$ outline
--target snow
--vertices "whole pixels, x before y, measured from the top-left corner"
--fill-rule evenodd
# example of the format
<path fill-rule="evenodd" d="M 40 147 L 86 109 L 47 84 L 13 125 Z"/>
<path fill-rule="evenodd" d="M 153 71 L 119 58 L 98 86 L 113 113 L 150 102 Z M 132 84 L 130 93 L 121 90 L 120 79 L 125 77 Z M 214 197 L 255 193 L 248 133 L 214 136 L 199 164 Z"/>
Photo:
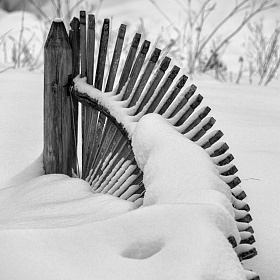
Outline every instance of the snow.
<path fill-rule="evenodd" d="M 1 155 L 0 182 L 6 181 L 12 176 L 17 174 L 37 159 L 42 152 L 43 148 L 43 132 L 42 128 L 43 122 L 43 77 L 42 73 L 36 72 L 30 72 L 19 70 L 9 70 L 0 74 L 1 83 L 0 104 L 0 120 L 1 134 L 0 147 Z M 1 70 L 6 69 L 1 66 Z M 0 188 L 4 186 L 2 182 Z"/>
<path fill-rule="evenodd" d="M 204 192 L 214 193 L 207 198 L 207 203 L 212 203 L 211 198 L 220 197 L 216 192 L 225 196 L 228 200 L 225 199 L 227 205 L 222 205 L 228 209 L 232 208 L 230 203 L 231 195 L 230 188 L 219 178 L 218 171 L 214 166 L 208 154 L 200 147 L 179 133 L 162 117 L 156 114 L 148 114 L 140 120 L 133 135 L 132 144 L 137 162 L 144 174 L 144 183 L 146 187 L 146 191 L 144 199 L 144 205 L 148 205 L 156 203 L 183 203 L 187 200 L 190 204 L 192 196 L 205 198 L 208 196 Z M 194 200 L 195 204 L 198 201 Z"/>
<path fill-rule="evenodd" d="M 140 117 L 132 116 L 133 112 L 133 108 L 127 108 L 129 100 L 121 101 L 123 92 L 124 94 L 124 88 L 121 93 L 117 95 L 115 91 L 116 89 L 111 92 L 103 92 L 86 83 L 86 78 L 80 78 L 79 76 L 74 79 L 75 85 L 75 89 L 82 93 L 88 95 L 92 100 L 96 102 L 103 107 L 108 109 L 111 115 L 120 123 L 125 127 L 127 131 L 130 136 L 132 135 L 135 128 L 136 123 Z"/>
<path fill-rule="evenodd" d="M 224 212 L 211 205 L 200 206 L 194 205 L 157 205 L 149 207 L 145 207 L 106 221 L 85 224 L 79 226 L 63 228 L 11 230 L 0 232 L 2 242 L 1 247 L 1 262 L 0 273 L 3 279 L 90 279 L 171 279 L 232 279 L 245 279 L 243 270 L 230 244 L 224 237 L 217 224 L 224 219 Z M 23 274 L 27 278 L 22 278 Z M 228 230 L 230 226 L 224 230 Z"/>
<path fill-rule="evenodd" d="M 40 176 L 25 183 L 4 188 L 0 192 L 0 226 L 1 264 L 0 271 L 1 279 L 75 279 L 79 278 L 88 279 L 168 279 L 172 276 L 175 279 L 246 279 L 245 271 L 227 238 L 233 236 L 239 244 L 240 237 L 234 218 L 233 208 L 224 193 L 230 198 L 229 187 L 220 180 L 207 153 L 174 130 L 163 118 L 155 114 L 150 114 L 142 119 L 136 128 L 132 141 L 137 160 L 146 173 L 157 182 L 151 182 L 144 177 L 144 181 L 147 186 L 147 204 L 144 200 L 144 206 L 153 205 L 137 209 L 134 203 L 109 195 L 93 193 L 89 184 L 83 180 L 57 174 Z M 173 161 L 158 163 L 162 156 L 161 144 L 164 135 L 168 143 L 162 147 L 167 149 L 167 155 L 171 157 L 169 146 L 174 150 L 174 143 L 181 154 L 186 148 L 186 157 L 176 167 L 176 153 Z M 161 167 L 177 168 L 180 175 L 188 163 L 194 167 L 187 172 L 187 177 L 169 173 L 170 180 L 163 185 L 161 181 L 164 170 L 156 170 Z M 34 165 L 40 165 L 41 157 L 25 171 L 29 174 L 35 169 Z M 156 137 L 152 131 L 155 126 L 160 130 Z M 19 182 L 21 176 L 26 178 L 24 171 L 16 177 Z M 195 182 L 199 177 L 206 178 L 201 182 Z M 214 191 L 211 196 L 205 185 Z M 193 187 L 192 183 L 196 185 L 196 190 L 192 197 Z M 219 181 L 223 183 L 217 192 Z M 154 200 L 149 199 L 152 190 Z M 181 191 L 174 193 L 174 188 Z M 187 188 L 181 190 L 185 183 Z M 155 162 L 155 168 L 151 167 Z M 202 194 L 196 193 L 202 190 Z"/>
<path fill-rule="evenodd" d="M 278 279 L 279 274 L 278 265 L 280 258 L 279 238 L 280 230 L 278 220 L 280 215 L 278 205 L 279 162 L 277 161 L 279 153 L 279 132 L 276 128 L 279 123 L 279 85 L 277 81 L 267 88 L 242 85 L 238 86 L 217 82 L 205 76 L 197 76 L 193 82 L 197 85 L 204 98 L 204 104 L 212 107 L 212 114 L 217 120 L 216 127 L 225 132 L 224 140 L 228 143 L 235 158 L 234 162 L 239 170 L 239 175 L 242 180 L 242 187 L 248 195 L 247 201 L 251 208 L 251 214 L 254 219 L 252 225 L 255 231 L 256 245 L 259 255 L 248 261 L 244 261 L 245 266 L 257 272 L 262 279 Z M 43 77 L 40 73 L 12 69 L 0 74 L 1 92 L 7 94 L 1 94 L 1 161 L 1 181 L 7 181 L 0 187 L 16 185 L 42 173 L 38 162 L 28 168 L 30 172 L 24 172 L 8 183 L 7 179 L 20 171 L 38 158 L 42 150 L 42 83 Z M 54 223 L 64 223 L 65 219 L 58 220 L 46 223 L 52 229 L 28 229 L 1 231 L 2 240 L 1 245 L 2 262 L 9 266 L 16 263 L 19 274 L 35 272 L 35 276 L 41 270 L 40 278 L 47 271 L 65 279 L 69 275 L 77 276 L 82 270 L 85 275 L 91 275 L 91 250 L 97 250 L 102 230 L 96 232 L 92 228 L 97 222 L 63 228 L 54 228 Z M 143 218 L 146 214 L 136 214 L 147 222 L 152 223 L 146 228 L 153 228 L 153 231 L 165 232 L 175 222 L 171 213 L 175 216 L 187 218 L 190 210 L 184 210 L 186 214 L 175 214 L 178 212 L 182 213 L 184 207 L 192 207 L 197 208 L 195 204 L 185 205 L 179 204 L 165 205 L 161 204 L 142 208 L 141 211 L 147 211 L 149 218 Z M 188 202 L 192 202 L 199 198 L 204 205 L 223 214 L 227 213 L 217 204 L 226 205 L 224 195 L 214 190 L 207 190 L 207 196 L 193 193 Z M 131 232 L 130 240 L 137 231 L 145 237 L 143 222 L 139 220 L 139 225 L 135 224 L 128 229 L 122 230 L 120 225 L 116 231 Z M 164 278 L 167 272 L 163 267 L 169 267 L 173 278 L 178 273 L 173 270 L 174 265 L 166 264 L 163 256 L 159 265 L 164 274 L 158 276 Z M 115 221 L 125 219 L 125 225 L 135 213 L 140 213 L 138 209 L 112 219 Z M 82 185 L 77 181 L 72 185 L 76 185 L 80 193 L 87 194 L 89 201 L 94 199 L 92 194 Z M 130 250 L 122 248 L 125 256 L 130 256 L 137 246 L 137 244 Z M 107 246 L 103 256 L 99 255 L 102 261 L 107 261 L 104 257 L 108 251 L 114 255 L 111 248 Z M 156 267 L 150 265 L 149 271 L 152 280 L 155 275 Z M 107 266 L 112 265 L 116 268 L 113 273 L 119 273 L 110 256 Z M 137 263 L 137 266 L 142 268 L 141 276 L 145 278 L 144 274 L 147 268 Z M 64 190 L 63 181 L 67 185 L 71 180 L 65 178 L 59 182 Z M 162 242 L 157 240 L 154 245 L 155 251 L 161 246 Z M 210 195 L 214 205 L 205 205 Z M 164 223 L 167 227 L 151 226 L 155 223 Z M 129 261 L 124 272 L 129 273 L 129 268 L 133 264 Z M 177 250 L 174 262 L 182 257 Z M 58 268 L 63 266 L 65 276 L 61 275 Z M 117 235 L 114 239 L 112 234 L 109 239 L 124 240 Z M 188 230 L 189 226 L 187 220 L 183 231 Z M 120 222 L 112 222 L 111 230 Z M 25 221 L 25 227 L 30 226 L 31 221 Z M 134 255 L 145 256 L 146 252 L 138 253 Z M 131 209 L 127 206 L 122 206 L 117 202 L 124 209 Z M 55 261 L 50 261 L 49 255 L 53 257 Z M 61 198 L 66 192 L 60 192 Z M 107 242 L 103 241 L 99 248 Z M 13 274 L 6 277 L 12 279 Z M 26 213 L 31 210 L 24 208 Z M 111 219 L 104 222 L 107 225 Z M 54 269 L 48 270 L 51 265 Z M 22 200 L 21 205 L 26 206 Z M 5 248 L 5 256 L 2 253 Z M 133 244 L 137 243 L 134 238 Z"/>
<path fill-rule="evenodd" d="M 121 200 L 113 196 L 106 196 L 99 194 L 93 194 L 91 190 L 90 185 L 83 180 L 69 178 L 68 176 L 55 174 L 56 175 L 46 175 L 38 177 L 23 184 L 2 189 L 0 192 L 1 206 L 0 229 L 19 228 L 38 228 L 61 227 L 67 227 L 74 225 L 93 222 L 110 218 L 131 210 L 136 208 L 132 202 Z"/>
<path fill-rule="evenodd" d="M 279 219 L 280 215 L 279 202 L 279 188 L 277 188 L 280 177 L 279 171 L 280 167 L 279 161 L 280 151 L 280 133 L 278 128 L 280 124 L 280 112 L 279 79 L 268 87 L 248 86 L 234 86 L 227 84 L 223 84 L 207 79 L 202 79 L 196 78 L 196 84 L 201 90 L 205 98 L 205 102 L 213 109 L 213 115 L 217 120 L 217 126 L 224 132 L 226 140 L 230 147 L 231 151 L 235 158 L 235 163 L 239 170 L 239 176 L 242 181 L 242 187 L 248 195 L 247 201 L 250 206 L 253 219 L 252 225 L 255 231 L 256 247 L 258 251 L 257 257 L 245 263 L 246 266 L 259 273 L 261 279 L 279 279 L 280 243 L 279 239 L 280 229 Z"/>
<path fill-rule="evenodd" d="M 56 18 L 52 21 L 57 22 L 61 22 L 64 21 L 60 18 Z"/>
<path fill-rule="evenodd" d="M 81 179 L 72 179 L 64 175 L 44 175 L 18 186 L 5 188 L 0 191 L 1 207 L 0 223 L 1 227 L 0 236 L 1 253 L 0 258 L 1 263 L 0 270 L 1 279 L 78 279 L 169 279 L 171 276 L 176 279 L 246 279 L 243 269 L 236 255 L 226 237 L 235 236 L 237 240 L 239 235 L 234 219 L 226 210 L 211 204 L 163 204 L 144 207 L 133 211 L 133 203 L 109 195 L 97 194 L 92 193 L 89 185 Z"/>
<path fill-rule="evenodd" d="M 153 188 L 147 190 L 145 203 L 153 205 L 134 210 L 134 205 L 129 202 L 101 194 L 93 194 L 85 182 L 60 175 L 44 176 L 28 181 L 43 174 L 42 157 L 42 107 L 43 78 L 42 73 L 12 69 L 0 74 L 1 87 L 0 100 L 0 205 L 1 211 L 0 252 L 0 279 L 168 279 L 172 278 L 179 279 L 202 279 L 230 279 L 244 279 L 244 272 L 225 236 L 232 234 L 239 239 L 231 216 L 245 213 L 233 213 L 224 184 L 217 177 L 212 165 L 207 160 L 207 155 L 200 153 L 197 146 L 182 138 L 156 118 L 152 120 L 162 127 L 162 133 L 170 135 L 165 140 L 154 134 L 153 142 L 147 139 L 146 145 L 140 141 L 137 145 L 162 153 L 166 166 L 159 161 L 152 168 L 146 156 L 150 151 L 138 156 L 139 163 L 150 172 L 145 178 Z M 248 196 L 246 200 L 250 206 L 258 256 L 244 263 L 245 267 L 256 271 L 263 280 L 279 280 L 280 244 L 280 211 L 278 199 L 280 138 L 279 79 L 267 87 L 220 83 L 205 76 L 195 76 L 193 82 L 204 97 L 204 104 L 213 108 L 211 113 L 217 121 L 215 127 L 224 131 L 223 141 L 227 142 L 235 158 L 234 163 L 238 168 L 243 187 Z M 7 19 L 0 10 L 2 32 L 17 28 L 16 35 L 20 29 L 21 12 L 13 13 Z M 180 165 L 174 159 L 182 155 L 176 149 L 176 143 L 185 147 L 183 154 L 192 159 L 204 176 L 193 177 L 197 168 L 180 160 L 186 173 L 181 179 Z M 169 174 L 170 168 L 178 181 L 174 182 L 167 176 L 163 177 L 158 186 L 157 179 L 160 165 L 164 168 L 164 175 Z M 115 111 L 121 123 L 127 120 L 117 112 L 126 105 L 115 99 Z M 33 32 L 42 27 L 33 25 L 34 21 L 28 23 L 29 13 L 25 19 Z M 139 133 L 151 129 L 144 118 Z M 189 183 L 182 193 L 181 181 L 184 177 Z M 133 117 L 127 124 L 133 133 L 135 127 Z M 218 182 L 219 190 L 211 188 L 213 182 Z M 169 199 L 166 195 L 165 188 L 171 190 Z M 152 145 L 158 141 L 162 144 L 162 148 Z M 202 160 L 192 158 L 197 152 Z M 199 190 L 194 185 L 195 177 L 199 185 Z M 236 250 L 244 250 L 243 245 Z M 207 272 L 201 262 L 208 267 Z M 238 227 L 245 226 L 239 222 Z M 193 256 L 189 251 L 195 251 Z"/>

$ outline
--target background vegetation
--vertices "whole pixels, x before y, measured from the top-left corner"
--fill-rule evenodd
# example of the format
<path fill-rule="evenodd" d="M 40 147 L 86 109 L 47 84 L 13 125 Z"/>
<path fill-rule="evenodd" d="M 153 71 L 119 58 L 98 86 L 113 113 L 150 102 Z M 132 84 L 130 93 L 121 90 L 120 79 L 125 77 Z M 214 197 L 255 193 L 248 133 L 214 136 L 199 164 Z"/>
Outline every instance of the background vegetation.
<path fill-rule="evenodd" d="M 191 77 L 195 73 L 205 72 L 213 73 L 217 80 L 239 83 L 246 73 L 250 84 L 257 80 L 258 85 L 268 85 L 276 77 L 280 63 L 279 42 L 279 35 L 280 31 L 277 21 L 274 29 L 267 35 L 264 31 L 264 20 L 253 21 L 254 17 L 270 9 L 274 9 L 277 5 L 274 0 L 264 0 L 256 1 L 252 0 L 232 1 L 233 7 L 223 18 L 217 21 L 209 32 L 209 24 L 209 16 L 215 14 L 218 2 L 214 0 L 191 1 L 174 0 L 175 5 L 179 7 L 183 14 L 179 26 L 171 21 L 167 12 L 163 10 L 159 0 L 148 0 L 168 22 L 170 26 L 163 28 L 153 44 L 163 47 L 163 54 L 171 56 L 176 63 L 185 69 Z M 31 44 L 36 34 L 26 40 L 24 34 L 29 29 L 25 24 L 25 13 L 27 5 L 35 10 L 42 24 L 43 35 L 45 40 L 50 26 L 51 20 L 38 3 L 33 0 L 23 0 L 21 6 L 22 11 L 21 28 L 18 38 L 14 37 L 8 32 L 0 37 L 0 46 L 7 54 L 7 41 L 12 42 L 12 57 L 13 67 L 23 67 L 33 70 L 42 66 L 42 59 L 43 47 L 35 53 Z M 56 17 L 62 18 L 68 27 L 73 16 L 77 16 L 79 10 L 85 10 L 89 13 L 98 14 L 104 0 L 100 0 L 95 5 L 86 0 L 78 0 L 74 3 L 69 0 L 50 0 L 52 12 Z M 241 50 L 239 60 L 235 62 L 239 65 L 239 71 L 234 77 L 223 60 L 223 55 L 227 50 L 227 46 L 243 28 L 248 28 L 248 35 L 243 44 L 245 51 Z M 145 21 L 140 18 L 140 23 L 133 28 L 142 34 L 143 41 L 149 32 L 145 26 Z M 220 29 L 229 27 L 233 18 L 242 16 L 242 20 L 237 22 L 236 26 L 229 28 L 227 33 L 221 33 Z M 128 50 L 130 37 L 124 51 Z M 100 25 L 101 21 L 96 23 Z"/>

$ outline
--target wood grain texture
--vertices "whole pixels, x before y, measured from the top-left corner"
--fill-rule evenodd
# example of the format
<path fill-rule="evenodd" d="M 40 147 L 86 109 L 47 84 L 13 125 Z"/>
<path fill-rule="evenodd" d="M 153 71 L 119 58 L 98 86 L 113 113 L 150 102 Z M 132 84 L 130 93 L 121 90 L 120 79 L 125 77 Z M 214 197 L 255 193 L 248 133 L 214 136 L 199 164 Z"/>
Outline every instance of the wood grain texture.
<path fill-rule="evenodd" d="M 45 62 L 44 73 L 44 149 L 43 156 L 44 166 L 46 174 L 57 173 L 72 175 L 73 154 L 71 150 L 73 147 L 73 128 L 71 120 L 71 103 L 68 89 L 69 75 L 71 78 L 72 70 L 72 51 L 70 45 L 68 36 L 63 22 L 53 22 L 44 47 Z"/>
<path fill-rule="evenodd" d="M 87 41 L 87 83 L 91 85 L 93 85 L 93 80 L 94 66 L 94 62 L 95 42 L 95 17 L 93 14 L 89 14 L 88 17 L 88 22 Z"/>
<path fill-rule="evenodd" d="M 119 84 L 118 82 L 117 95 L 121 91 L 127 81 L 133 64 L 136 54 L 139 43 L 140 42 L 141 34 L 137 33 L 136 33 L 131 44 L 131 46 L 125 62 L 125 64 L 122 70 L 122 73 L 120 77 Z"/>
<path fill-rule="evenodd" d="M 80 42 L 81 60 L 81 77 L 83 77 L 87 76 L 87 72 L 86 74 L 87 68 L 87 62 L 86 43 L 86 12 L 84 11 L 80 11 Z"/>
<path fill-rule="evenodd" d="M 124 40 L 125 35 L 126 31 L 126 25 L 122 24 L 121 25 L 119 29 L 117 39 L 116 41 L 114 50 L 111 63 L 107 81 L 105 91 L 108 92 L 113 90 L 115 80 L 118 69 L 119 64 L 121 56 Z"/>
<path fill-rule="evenodd" d="M 132 91 L 136 82 L 143 65 L 146 57 L 146 55 L 149 49 L 150 43 L 149 41 L 145 40 L 143 43 L 135 61 L 129 77 L 128 83 L 125 89 L 125 91 L 122 100 L 127 100 Z"/>
<path fill-rule="evenodd" d="M 129 103 L 128 107 L 131 107 L 135 105 L 140 96 L 150 77 L 156 65 L 157 60 L 158 61 L 161 50 L 160 50 L 156 48 L 153 52 L 150 58 L 148 63 L 145 68 L 143 73 L 140 78 L 135 87 L 132 94 L 132 98 Z"/>
<path fill-rule="evenodd" d="M 159 104 L 170 87 L 174 80 L 178 74 L 180 70 L 180 69 L 176 64 L 165 78 L 164 81 L 156 93 L 155 93 L 153 101 L 151 103 L 147 109 L 147 113 L 151 113 L 154 112 Z"/>

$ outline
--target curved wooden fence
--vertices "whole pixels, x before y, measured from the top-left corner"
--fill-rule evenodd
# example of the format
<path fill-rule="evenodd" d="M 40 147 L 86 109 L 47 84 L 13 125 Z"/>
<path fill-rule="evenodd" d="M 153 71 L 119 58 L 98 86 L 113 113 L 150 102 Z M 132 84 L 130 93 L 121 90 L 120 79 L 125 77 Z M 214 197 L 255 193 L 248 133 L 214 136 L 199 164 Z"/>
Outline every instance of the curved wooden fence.
<path fill-rule="evenodd" d="M 240 260 L 248 259 L 256 255 L 256 249 L 250 244 L 254 243 L 253 230 L 250 224 L 252 219 L 249 213 L 250 208 L 244 200 L 246 194 L 240 186 L 241 180 L 236 174 L 238 170 L 233 163 L 234 158 L 229 151 L 228 145 L 220 140 L 223 135 L 221 131 L 212 129 L 215 119 L 209 115 L 211 109 L 207 106 L 201 106 L 203 98 L 200 94 L 196 94 L 196 85 L 187 85 L 188 76 L 180 74 L 180 68 L 173 64 L 168 56 L 161 56 L 161 50 L 157 48 L 150 50 L 151 44 L 148 40 L 141 41 L 141 35 L 136 33 L 131 41 L 129 50 L 124 52 L 126 26 L 122 24 L 119 28 L 115 39 L 110 38 L 110 22 L 108 18 L 104 20 L 100 35 L 96 31 L 94 15 L 89 15 L 86 21 L 86 14 L 83 10 L 80 14 L 80 19 L 74 18 L 71 23 L 71 28 L 68 35 L 62 21 L 58 19 L 53 22 L 45 45 L 44 125 L 44 164 L 46 173 L 62 173 L 72 176 L 73 172 L 90 183 L 94 191 L 107 193 L 136 202 L 143 196 L 145 189 L 142 172 L 136 163 L 130 141 L 132 133 L 125 123 L 121 122 L 117 113 L 104 105 L 101 93 L 115 106 L 136 123 L 143 115 L 154 112 L 162 115 L 181 133 L 190 140 L 195 142 L 208 152 L 214 164 L 219 167 L 221 177 L 230 187 L 235 198 L 234 207 L 236 211 L 236 221 L 242 240 L 237 250 Z M 82 144 L 82 169 L 77 164 L 78 107 L 81 102 Z M 86 76 L 87 84 L 98 90 L 96 95 L 80 91 L 76 83 Z M 237 246 L 236 241 L 229 238 L 233 246 Z M 247 279 L 259 279 L 254 276 Z M 112 52 L 107 51 L 112 48 Z"/>

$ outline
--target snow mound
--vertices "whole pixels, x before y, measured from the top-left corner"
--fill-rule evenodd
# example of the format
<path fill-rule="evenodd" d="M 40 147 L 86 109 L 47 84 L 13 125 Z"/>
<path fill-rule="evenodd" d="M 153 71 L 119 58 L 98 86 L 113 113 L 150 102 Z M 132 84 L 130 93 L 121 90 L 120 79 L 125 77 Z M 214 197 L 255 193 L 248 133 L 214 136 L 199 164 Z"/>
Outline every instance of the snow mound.
<path fill-rule="evenodd" d="M 144 182 L 146 189 L 143 207 L 137 209 L 134 203 L 106 194 L 94 194 L 89 184 L 83 180 L 62 175 L 44 175 L 22 184 L 0 190 L 0 274 L 2 280 L 25 279 L 31 280 L 112 279 L 116 280 L 135 279 L 153 279 L 221 280 L 225 279 L 246 280 L 246 273 L 228 239 L 233 237 L 238 244 L 241 240 L 231 203 L 233 199 L 229 186 L 219 178 L 219 173 L 206 151 L 177 132 L 172 125 L 161 116 L 154 114 L 147 114 L 137 124 L 129 118 L 120 117 L 130 125 L 133 131 L 132 144 L 137 162 L 144 173 Z M 27 178 L 28 171 L 41 170 L 32 166 L 16 178 Z M 40 157 L 34 164 L 41 164 Z M 97 90 L 92 97 L 100 95 Z"/>
<path fill-rule="evenodd" d="M 72 179 L 65 175 L 44 175 L 27 182 L 23 184 L 12 187 L 5 188 L 0 191 L 0 229 L 15 228 L 35 228 L 64 227 L 107 219 L 134 209 L 137 207 L 133 203 L 113 196 L 100 194 L 93 194 L 89 184 L 83 180 L 79 179 Z"/>
<path fill-rule="evenodd" d="M 144 174 L 144 183 L 147 189 L 144 200 L 144 205 L 150 205 L 156 203 L 203 203 L 216 204 L 227 209 L 234 216 L 231 204 L 232 197 L 230 189 L 218 176 L 219 173 L 209 156 L 203 149 L 179 133 L 162 117 L 156 114 L 148 114 L 141 119 L 135 130 L 132 140 L 132 144 L 137 162 Z"/>
<path fill-rule="evenodd" d="M 224 232 L 220 228 L 221 224 L 225 225 L 224 221 L 228 213 L 219 207 L 211 205 L 180 204 L 182 205 L 155 205 L 138 209 L 111 219 L 70 227 L 62 228 L 11 230 L 0 230 L 1 262 L 0 271 L 1 279 L 6 280 L 22 279 L 37 280 L 108 279 L 131 279 L 140 280 L 144 279 L 153 280 L 159 279 L 216 280 L 230 279 L 241 280 L 246 279 L 244 271 L 233 249 L 224 234 L 231 234 L 233 224 L 227 227 L 223 226 Z"/>

